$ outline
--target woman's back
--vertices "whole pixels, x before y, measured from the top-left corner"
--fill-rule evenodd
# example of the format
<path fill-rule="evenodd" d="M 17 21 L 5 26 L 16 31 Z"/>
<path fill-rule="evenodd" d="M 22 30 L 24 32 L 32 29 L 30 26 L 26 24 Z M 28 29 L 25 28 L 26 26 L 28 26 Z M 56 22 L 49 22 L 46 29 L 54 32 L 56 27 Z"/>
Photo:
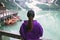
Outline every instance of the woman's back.
<path fill-rule="evenodd" d="M 39 40 L 39 36 L 40 38 L 43 34 L 43 30 L 40 24 L 35 20 L 33 20 L 33 26 L 32 31 L 27 31 L 26 29 L 28 22 L 28 20 L 24 21 L 24 22 L 21 27 L 20 29 L 20 33 L 23 38 L 23 39 L 28 40 Z"/>

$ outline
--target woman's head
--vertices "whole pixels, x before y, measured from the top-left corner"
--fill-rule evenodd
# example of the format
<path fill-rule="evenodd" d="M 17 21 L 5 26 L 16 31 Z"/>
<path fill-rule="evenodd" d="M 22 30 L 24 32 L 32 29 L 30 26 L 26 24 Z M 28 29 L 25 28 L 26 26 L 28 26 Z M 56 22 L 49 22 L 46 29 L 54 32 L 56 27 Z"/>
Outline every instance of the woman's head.
<path fill-rule="evenodd" d="M 32 18 L 32 21 L 34 17 L 35 15 L 35 14 L 33 10 L 29 10 L 27 13 L 27 16 L 30 21 Z"/>

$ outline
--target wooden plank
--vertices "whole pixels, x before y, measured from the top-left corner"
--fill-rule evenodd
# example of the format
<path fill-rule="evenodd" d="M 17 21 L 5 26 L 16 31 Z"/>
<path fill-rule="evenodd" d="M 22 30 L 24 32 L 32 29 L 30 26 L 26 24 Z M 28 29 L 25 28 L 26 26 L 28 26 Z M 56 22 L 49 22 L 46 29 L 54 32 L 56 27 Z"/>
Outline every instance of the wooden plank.
<path fill-rule="evenodd" d="M 0 30 L 1 35 L 2 35 L 14 38 L 21 39 L 21 36 L 19 35 L 10 33 Z"/>
<path fill-rule="evenodd" d="M 0 32 L 0 40 L 2 40 L 2 36 Z"/>

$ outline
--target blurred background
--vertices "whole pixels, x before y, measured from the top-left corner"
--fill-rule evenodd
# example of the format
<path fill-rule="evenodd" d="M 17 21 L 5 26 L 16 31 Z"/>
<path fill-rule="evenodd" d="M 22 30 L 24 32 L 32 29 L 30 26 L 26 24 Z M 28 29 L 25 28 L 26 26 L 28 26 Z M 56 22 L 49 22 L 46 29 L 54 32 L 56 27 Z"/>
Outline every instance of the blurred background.
<path fill-rule="evenodd" d="M 22 21 L 17 22 L 13 25 L 9 25 L 5 26 L 4 24 L 4 26 L 0 26 L 0 30 L 2 30 L 16 34 L 20 35 L 19 34 L 19 30 L 21 25 L 24 21 L 25 20 L 27 20 L 27 15 L 26 17 L 27 11 L 31 9 L 35 11 L 35 18 L 34 19 L 38 21 L 42 26 L 44 30 L 43 37 L 41 37 L 42 39 L 51 40 L 60 40 L 60 0 L 0 0 L 0 4 L 4 5 L 2 6 L 6 8 L 6 10 L 10 10 L 11 11 L 19 13 L 18 14 L 18 15 Z M 6 40 L 18 40 L 20 39 L 10 38 L 12 37 L 3 36 L 3 38 L 1 39 Z M 1 8 L 0 7 L 0 9 L 1 9 Z"/>

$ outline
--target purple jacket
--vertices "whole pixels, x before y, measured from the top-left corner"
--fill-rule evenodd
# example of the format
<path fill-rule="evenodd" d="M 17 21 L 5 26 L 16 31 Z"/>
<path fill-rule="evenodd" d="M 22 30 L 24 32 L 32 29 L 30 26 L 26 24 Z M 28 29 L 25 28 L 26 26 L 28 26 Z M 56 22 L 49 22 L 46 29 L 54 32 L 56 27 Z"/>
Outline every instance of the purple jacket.
<path fill-rule="evenodd" d="M 41 25 L 35 20 L 33 22 L 33 27 L 32 31 L 26 32 L 26 26 L 28 22 L 27 20 L 25 21 L 24 22 L 21 27 L 19 33 L 20 31 L 20 33 L 24 40 L 39 40 L 40 36 L 41 38 L 43 34 L 43 29 Z"/>

